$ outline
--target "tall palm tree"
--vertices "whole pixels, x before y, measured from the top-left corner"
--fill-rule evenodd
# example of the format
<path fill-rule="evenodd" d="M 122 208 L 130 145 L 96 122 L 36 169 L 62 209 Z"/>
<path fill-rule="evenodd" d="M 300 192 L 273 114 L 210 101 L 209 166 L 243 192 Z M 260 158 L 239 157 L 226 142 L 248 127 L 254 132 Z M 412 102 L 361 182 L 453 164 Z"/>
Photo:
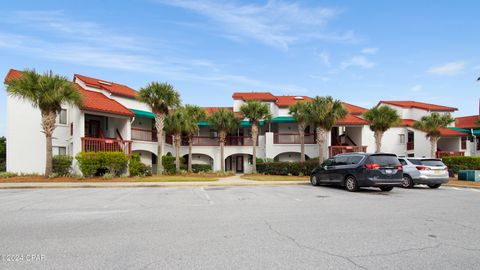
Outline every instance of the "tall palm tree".
<path fill-rule="evenodd" d="M 61 110 L 61 104 L 68 104 L 76 106 L 81 106 L 82 102 L 82 96 L 78 90 L 67 77 L 54 74 L 50 71 L 41 75 L 34 70 L 24 70 L 19 78 L 13 79 L 7 81 L 7 91 L 10 96 L 17 97 L 28 101 L 36 108 L 40 109 L 42 121 L 42 127 L 46 140 L 46 155 L 45 176 L 51 175 L 52 171 L 52 136 L 55 129 L 55 123 L 57 115 Z"/>
<path fill-rule="evenodd" d="M 192 172 L 192 154 L 193 138 L 196 133 L 198 133 L 199 129 L 198 122 L 206 119 L 206 112 L 204 108 L 194 105 L 185 105 L 185 112 L 186 116 L 184 120 L 184 130 L 187 134 L 188 138 L 188 172 Z"/>
<path fill-rule="evenodd" d="M 174 111 L 169 114 L 164 120 L 164 128 L 167 133 L 173 134 L 174 140 L 175 155 L 175 159 L 176 171 L 180 171 L 180 149 L 182 137 L 181 136 L 185 128 L 185 124 L 186 114 L 185 108 L 181 107 L 177 107 Z"/>
<path fill-rule="evenodd" d="M 322 164 L 324 159 L 323 154 L 326 136 L 330 131 L 334 125 L 337 121 L 342 119 L 346 116 L 348 112 L 341 101 L 337 99 L 334 100 L 331 96 L 321 97 L 317 96 L 309 105 L 308 116 L 309 122 L 316 126 L 316 131 L 317 143 L 319 147 L 319 164 Z"/>
<path fill-rule="evenodd" d="M 426 133 L 426 137 L 429 138 L 431 145 L 431 157 L 435 158 L 435 154 L 437 149 L 437 143 L 441 136 L 441 132 L 440 129 L 446 127 L 450 124 L 456 120 L 452 117 L 450 113 L 445 114 L 441 114 L 433 111 L 430 115 L 424 116 L 418 121 L 414 123 L 413 127 L 422 131 Z"/>
<path fill-rule="evenodd" d="M 385 132 L 392 127 L 398 125 L 401 119 L 396 110 L 390 107 L 386 106 L 375 106 L 367 111 L 363 114 L 364 118 L 369 122 L 370 128 L 374 133 L 376 148 L 375 152 L 377 153 L 381 152 L 382 138 Z"/>
<path fill-rule="evenodd" d="M 243 104 L 240 108 L 240 112 L 244 117 L 248 119 L 251 125 L 251 135 L 253 147 L 252 156 L 253 154 L 253 173 L 256 173 L 256 148 L 258 137 L 258 127 L 260 120 L 269 120 L 271 117 L 271 115 L 268 104 L 255 100 L 251 100 Z"/>
<path fill-rule="evenodd" d="M 301 162 L 305 162 L 305 144 L 304 139 L 305 133 L 305 129 L 308 123 L 308 103 L 304 102 L 297 102 L 289 107 L 289 112 L 293 117 L 297 123 L 298 127 L 299 137 L 300 135 L 301 153 Z"/>
<path fill-rule="evenodd" d="M 226 137 L 228 133 L 233 131 L 237 129 L 239 125 L 239 120 L 235 116 L 234 112 L 226 109 L 219 109 L 219 110 L 212 112 L 208 120 L 209 124 L 218 132 L 219 144 L 220 144 L 221 166 L 221 171 L 224 173 L 225 169 L 224 150 Z"/>
<path fill-rule="evenodd" d="M 159 161 L 157 167 L 157 175 L 161 175 L 164 169 L 161 161 L 164 151 L 164 143 L 163 134 L 165 117 L 169 114 L 170 110 L 180 105 L 180 96 L 173 86 L 167 83 L 152 82 L 140 89 L 137 96 L 138 100 L 149 105 L 152 111 L 155 115 L 155 122 L 157 133 L 157 156 Z"/>

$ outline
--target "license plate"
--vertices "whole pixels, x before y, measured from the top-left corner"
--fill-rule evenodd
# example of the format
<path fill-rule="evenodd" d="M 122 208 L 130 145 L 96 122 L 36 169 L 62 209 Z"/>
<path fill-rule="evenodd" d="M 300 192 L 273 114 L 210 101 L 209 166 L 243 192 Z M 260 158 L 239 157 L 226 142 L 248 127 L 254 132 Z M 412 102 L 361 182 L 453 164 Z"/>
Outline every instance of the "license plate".
<path fill-rule="evenodd" d="M 389 169 L 387 169 L 385 170 L 386 174 L 392 174 L 393 172 L 393 170 Z"/>
<path fill-rule="evenodd" d="M 436 170 L 435 169 L 434 174 L 443 174 L 444 171 L 442 170 Z"/>

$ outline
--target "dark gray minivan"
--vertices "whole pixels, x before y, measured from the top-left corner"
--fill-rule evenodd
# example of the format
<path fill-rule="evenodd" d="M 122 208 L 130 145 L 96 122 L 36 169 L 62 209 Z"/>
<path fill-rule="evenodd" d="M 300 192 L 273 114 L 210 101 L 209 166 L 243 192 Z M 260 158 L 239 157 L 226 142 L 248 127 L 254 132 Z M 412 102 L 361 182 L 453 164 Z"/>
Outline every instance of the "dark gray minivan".
<path fill-rule="evenodd" d="M 311 184 L 315 186 L 322 184 L 330 184 L 343 186 L 349 191 L 356 191 L 361 187 L 378 187 L 383 191 L 389 191 L 398 186 L 399 188 L 402 184 L 403 174 L 403 169 L 401 164 L 395 154 L 381 153 L 372 154 L 368 153 L 348 153 L 336 155 L 332 158 L 326 160 L 322 165 L 315 168 L 312 172 L 310 178 Z"/>

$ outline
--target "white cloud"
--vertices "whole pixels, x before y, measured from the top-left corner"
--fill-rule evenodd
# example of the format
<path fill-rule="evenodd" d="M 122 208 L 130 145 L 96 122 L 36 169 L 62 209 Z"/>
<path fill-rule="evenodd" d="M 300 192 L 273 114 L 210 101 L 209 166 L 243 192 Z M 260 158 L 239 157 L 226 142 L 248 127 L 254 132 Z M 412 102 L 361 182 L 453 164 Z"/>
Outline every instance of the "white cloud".
<path fill-rule="evenodd" d="M 308 74 L 309 77 L 313 79 L 317 79 L 323 82 L 327 82 L 331 79 L 329 77 L 321 75 L 310 74 L 309 76 Z"/>
<path fill-rule="evenodd" d="M 352 42 L 356 40 L 352 31 L 348 31 L 345 33 L 329 33 L 325 29 L 327 22 L 337 16 L 339 11 L 333 8 L 328 8 L 307 6 L 303 6 L 297 3 L 271 0 L 264 5 L 254 4 L 242 4 L 229 1 L 221 1 L 223 2 L 208 0 L 203 1 L 185 0 L 157 0 L 163 4 L 178 7 L 196 12 L 208 18 L 214 22 L 227 33 L 226 36 L 237 40 L 244 38 L 253 39 L 270 46 L 282 49 L 288 49 L 289 45 L 297 41 L 304 39 L 313 39 L 334 42 Z"/>
<path fill-rule="evenodd" d="M 374 67 L 376 64 L 373 62 L 369 60 L 364 56 L 353 56 L 353 57 L 342 62 L 341 62 L 340 66 L 343 70 L 344 69 L 351 67 L 358 67 L 366 69 Z"/>
<path fill-rule="evenodd" d="M 330 67 L 331 66 L 330 55 L 328 52 L 323 51 L 319 53 L 316 53 L 316 54 L 320 59 L 323 64 L 328 67 Z"/>
<path fill-rule="evenodd" d="M 466 64 L 467 63 L 463 61 L 459 61 L 457 62 L 452 62 L 437 66 L 431 67 L 427 72 L 432 74 L 439 75 L 454 75 L 458 74 L 464 70 Z"/>
<path fill-rule="evenodd" d="M 410 89 L 411 92 L 419 92 L 423 90 L 423 86 L 419 84 L 412 86 Z"/>
<path fill-rule="evenodd" d="M 361 53 L 366 54 L 376 54 L 378 50 L 378 48 L 363 48 L 361 51 Z"/>

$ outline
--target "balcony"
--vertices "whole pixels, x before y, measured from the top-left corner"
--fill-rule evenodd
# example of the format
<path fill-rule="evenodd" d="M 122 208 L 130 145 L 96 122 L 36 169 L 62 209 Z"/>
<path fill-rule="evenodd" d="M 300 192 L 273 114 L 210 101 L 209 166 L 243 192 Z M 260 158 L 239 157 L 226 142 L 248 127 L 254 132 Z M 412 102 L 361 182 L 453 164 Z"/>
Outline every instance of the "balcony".
<path fill-rule="evenodd" d="M 251 137 L 243 136 L 226 136 L 225 146 L 252 146 L 253 144 Z M 219 146 L 219 138 L 217 137 L 205 136 L 194 136 L 193 139 L 193 146 Z M 186 137 L 182 137 L 182 140 L 181 145 L 184 146 L 188 146 L 188 138 Z M 257 141 L 257 146 L 258 144 L 258 139 Z"/>
<path fill-rule="evenodd" d="M 436 158 L 441 158 L 449 156 L 464 156 L 464 152 L 462 151 L 437 151 L 436 154 Z"/>
<path fill-rule="evenodd" d="M 130 155 L 131 151 L 132 141 L 121 140 L 117 139 L 103 138 L 83 137 L 81 138 L 82 146 L 82 151 L 93 152 L 121 152 Z"/>
<path fill-rule="evenodd" d="M 367 148 L 367 146 L 329 146 L 329 156 L 332 157 L 338 154 L 346 153 L 359 152 L 366 152 Z"/>
<path fill-rule="evenodd" d="M 131 136 L 132 140 L 146 141 L 155 142 L 157 141 L 157 131 L 155 130 L 151 130 L 136 128 L 131 128 Z"/>
<path fill-rule="evenodd" d="M 274 136 L 274 144 L 300 144 L 301 142 L 300 143 L 301 136 L 297 133 L 275 133 Z M 304 143 L 307 144 L 315 144 L 315 134 L 313 133 L 306 133 L 304 137 Z"/>

